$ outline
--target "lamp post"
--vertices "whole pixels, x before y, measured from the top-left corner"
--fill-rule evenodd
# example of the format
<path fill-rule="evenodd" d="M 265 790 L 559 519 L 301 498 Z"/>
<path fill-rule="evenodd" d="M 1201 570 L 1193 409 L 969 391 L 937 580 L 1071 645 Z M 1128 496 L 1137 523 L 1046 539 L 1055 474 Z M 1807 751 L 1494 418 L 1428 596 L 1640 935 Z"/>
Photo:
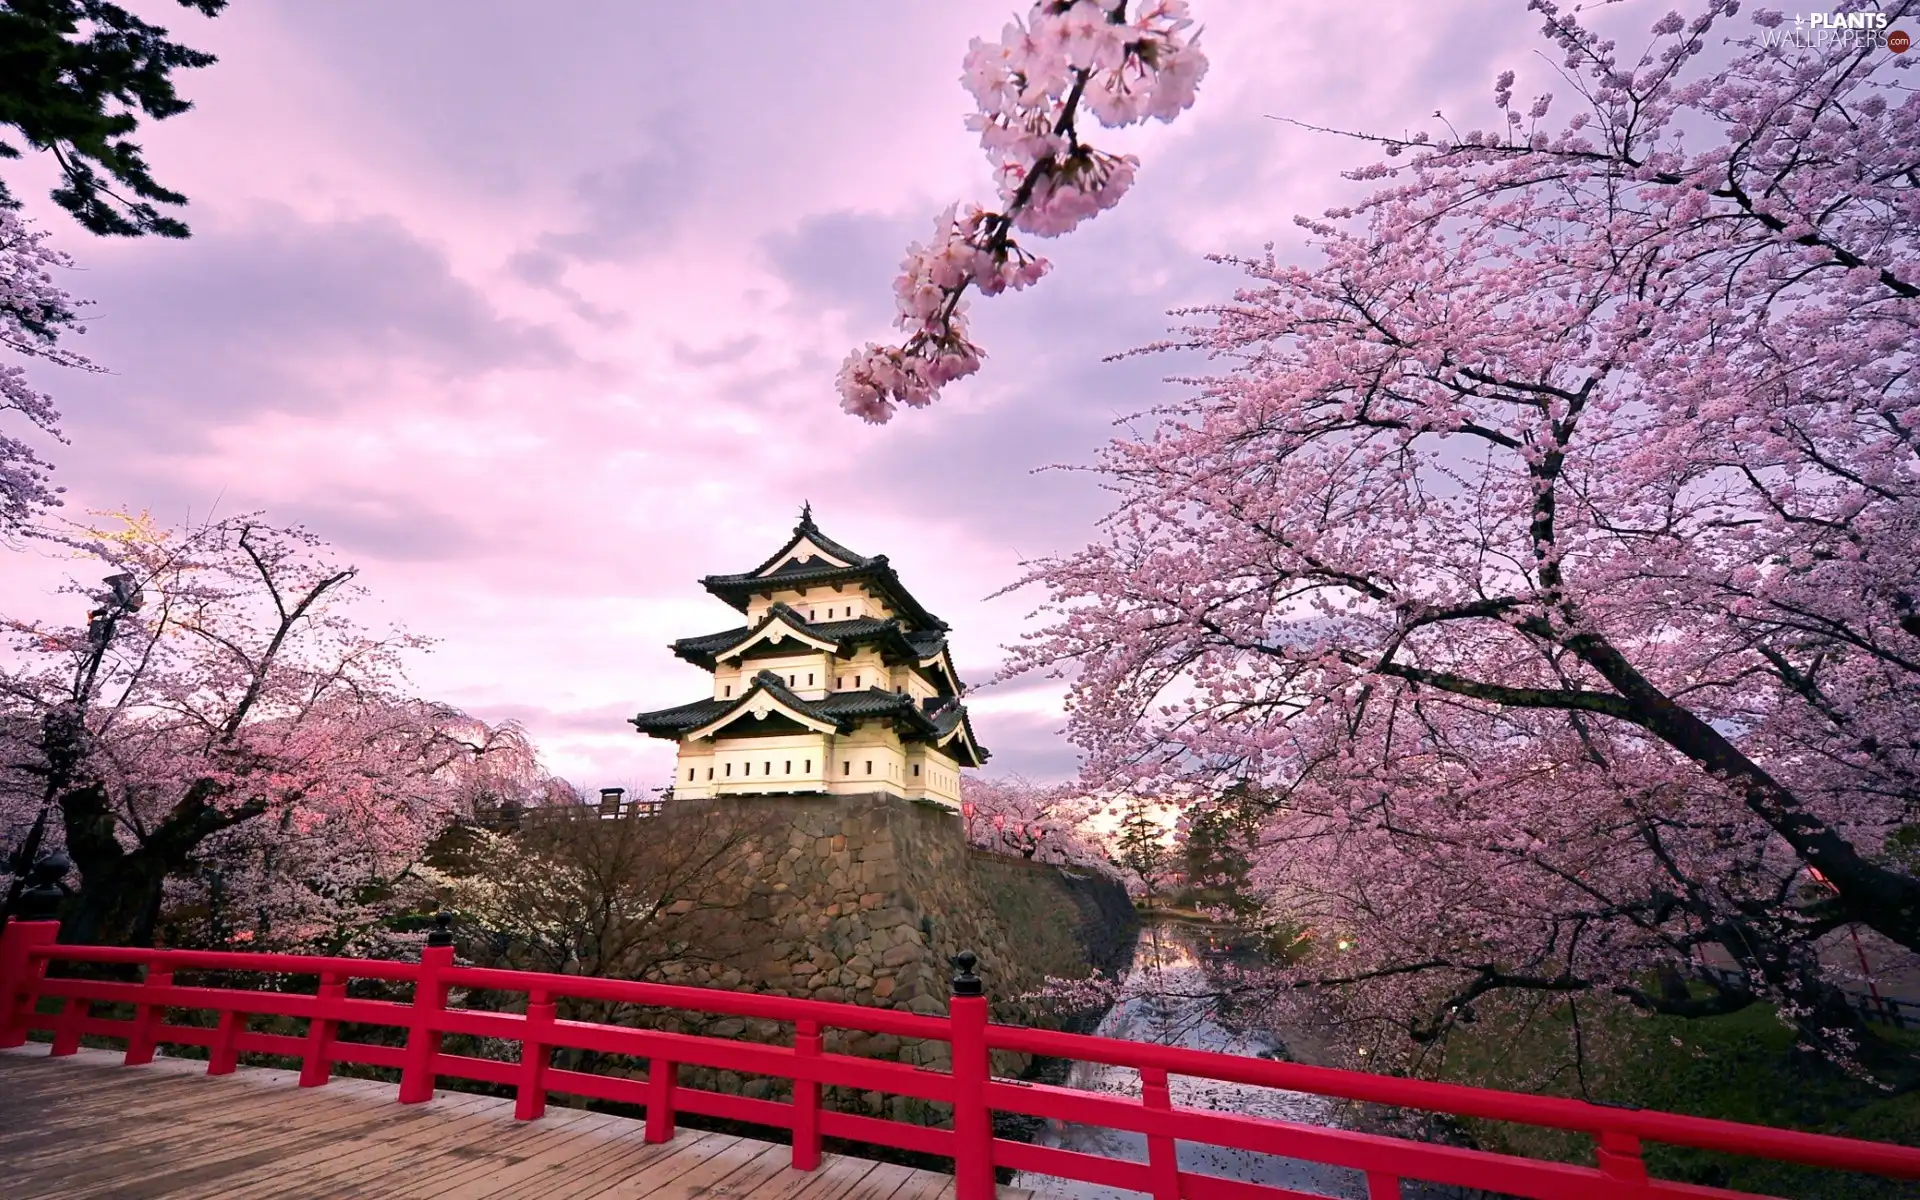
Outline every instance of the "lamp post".
<path fill-rule="evenodd" d="M 104 578 L 109 590 L 102 604 L 89 612 L 85 653 L 77 663 L 70 696 L 47 711 L 42 720 L 41 737 L 45 783 L 42 804 L 22 844 L 11 857 L 12 880 L 0 912 L 0 924 L 16 911 L 30 874 L 36 867 L 48 819 L 54 805 L 88 756 L 86 712 L 102 662 L 118 630 L 118 621 L 142 608 L 145 599 L 134 575 L 122 573 Z"/>

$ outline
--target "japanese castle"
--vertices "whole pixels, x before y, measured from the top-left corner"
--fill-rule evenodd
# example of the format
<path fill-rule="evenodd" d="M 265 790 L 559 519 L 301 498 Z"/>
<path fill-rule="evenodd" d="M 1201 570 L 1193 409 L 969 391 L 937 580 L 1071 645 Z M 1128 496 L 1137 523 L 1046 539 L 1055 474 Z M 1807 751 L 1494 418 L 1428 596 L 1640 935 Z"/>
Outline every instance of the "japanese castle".
<path fill-rule="evenodd" d="M 980 766 L 988 756 L 971 731 L 947 641 L 949 626 L 920 605 L 903 585 L 885 556 L 864 557 L 824 536 L 807 506 L 787 543 L 760 566 L 741 574 L 709 576 L 701 581 L 705 589 L 745 615 L 743 626 L 672 643 L 673 654 L 713 674 L 711 698 L 631 718 L 639 732 L 679 742 L 673 793 L 677 797 L 780 793 L 865 794 L 878 792 L 959 807 L 961 769 Z"/>

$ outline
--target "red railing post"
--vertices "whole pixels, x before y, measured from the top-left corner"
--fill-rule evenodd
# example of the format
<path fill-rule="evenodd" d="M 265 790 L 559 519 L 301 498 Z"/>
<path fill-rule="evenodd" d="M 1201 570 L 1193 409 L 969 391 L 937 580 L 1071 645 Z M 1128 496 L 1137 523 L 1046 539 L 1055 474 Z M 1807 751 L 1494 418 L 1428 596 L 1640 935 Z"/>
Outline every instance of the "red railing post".
<path fill-rule="evenodd" d="M 950 1068 L 954 1099 L 953 1126 L 955 1137 L 955 1200 L 994 1200 L 997 1193 L 993 1161 L 991 1116 L 986 1104 L 986 1088 L 992 1072 L 986 1038 L 989 1010 L 981 980 L 972 973 L 978 959 L 971 952 L 963 951 L 951 960 L 956 969 L 949 1006 L 950 1036 Z"/>
<path fill-rule="evenodd" d="M 547 1040 L 556 1017 L 556 1006 L 546 990 L 535 990 L 529 993 L 522 1044 L 519 1081 L 516 1092 L 515 1117 L 519 1120 L 534 1120 L 543 1115 L 548 1098 L 544 1082 L 549 1065 L 551 1049 Z"/>
<path fill-rule="evenodd" d="M 323 1086 L 330 1081 L 332 1063 L 331 1054 L 337 1037 L 339 1021 L 336 1016 L 328 1015 L 346 997 L 347 977 L 339 972 L 326 972 L 321 975 L 316 994 L 316 1015 L 310 1020 L 299 1083 L 302 1088 Z"/>
<path fill-rule="evenodd" d="M 675 1134 L 676 1122 L 674 1104 L 674 1095 L 677 1084 L 678 1064 L 656 1054 L 649 1058 L 647 1099 L 645 1103 L 645 1141 L 649 1143 L 662 1143 L 671 1141 Z"/>
<path fill-rule="evenodd" d="M 1149 1174 L 1154 1200 L 1179 1200 L 1180 1192 L 1176 1143 L 1169 1134 L 1149 1132 L 1147 1136 Z M 1144 1067 L 1139 1071 L 1142 1083 L 1142 1104 L 1149 1112 L 1169 1112 L 1172 1108 L 1168 1073 L 1165 1069 Z"/>
<path fill-rule="evenodd" d="M 18 1047 L 25 1043 L 33 1014 L 39 1000 L 40 982 L 45 974 L 46 962 L 30 957 L 31 949 L 55 943 L 61 927 L 57 921 L 8 920 L 0 932 L 0 1048 Z"/>
<path fill-rule="evenodd" d="M 248 1015 L 234 1008 L 221 1011 L 208 1062 L 207 1075 L 224 1075 L 234 1073 L 238 1064 L 238 1042 L 240 1035 L 246 1030 Z"/>
<path fill-rule="evenodd" d="M 1400 1177 L 1370 1171 L 1366 1176 L 1368 1191 L 1367 1200 L 1403 1200 Z"/>
<path fill-rule="evenodd" d="M 69 1056 L 77 1053 L 81 1034 L 81 1022 L 90 1014 L 91 1002 L 75 997 L 69 997 L 64 1004 L 57 1022 L 49 1056 Z"/>
<path fill-rule="evenodd" d="M 124 1062 L 127 1067 L 150 1064 L 155 1054 L 159 1026 L 164 1022 L 165 1006 L 150 1001 L 142 1000 L 136 1004 L 133 1026 L 129 1036 Z M 164 988 L 172 985 L 172 971 L 158 955 L 145 965 L 142 982 L 143 990 Z"/>
<path fill-rule="evenodd" d="M 1642 1157 L 1639 1137 L 1612 1130 L 1603 1130 L 1597 1136 L 1596 1154 L 1598 1166 L 1603 1174 L 1630 1189 L 1621 1194 L 1628 1196 L 1640 1195 L 1650 1180 Z"/>
<path fill-rule="evenodd" d="M 818 1080 L 795 1078 L 793 1086 L 793 1138 L 791 1164 L 794 1170 L 811 1171 L 819 1167 L 822 1145 L 820 1127 L 820 1085 Z M 798 1059 L 817 1059 L 822 1052 L 822 1037 L 819 1022 L 812 1020 L 798 1020 L 795 1025 L 794 1049 Z"/>
<path fill-rule="evenodd" d="M 442 1035 L 431 1027 L 435 1016 L 444 1009 L 449 986 L 441 980 L 441 973 L 454 963 L 455 951 L 446 913 L 436 916 L 436 928 L 430 935 L 421 955 L 412 1003 L 413 1016 L 410 1024 L 398 1100 L 402 1103 L 421 1103 L 432 1099 L 436 1081 L 434 1060 L 439 1052 Z"/>

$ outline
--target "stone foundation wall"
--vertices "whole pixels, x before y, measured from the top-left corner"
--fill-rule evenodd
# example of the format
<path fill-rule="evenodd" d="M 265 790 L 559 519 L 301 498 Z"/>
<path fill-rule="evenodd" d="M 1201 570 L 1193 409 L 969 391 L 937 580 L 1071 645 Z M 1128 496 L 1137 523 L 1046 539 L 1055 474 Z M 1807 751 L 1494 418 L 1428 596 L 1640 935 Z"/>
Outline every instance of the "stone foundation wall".
<path fill-rule="evenodd" d="M 1097 967 L 1114 972 L 1129 957 L 1137 922 L 1121 885 L 1102 876 L 983 854 L 967 846 L 959 816 L 944 807 L 882 795 L 852 797 L 744 797 L 674 802 L 743 806 L 754 832 L 717 874 L 735 892 L 728 912 L 709 915 L 708 937 L 749 946 L 736 961 L 668 970 L 668 980 L 945 1015 L 952 957 L 963 949 L 975 952 L 996 1020 L 1043 1025 L 1047 1017 L 1022 996 L 1053 976 L 1084 977 Z M 825 1049 L 891 1059 L 936 1069 L 947 1067 L 947 1045 L 851 1031 L 831 1031 Z M 835 1107 L 927 1121 L 942 1119 L 937 1106 L 869 1093 L 828 1097 Z M 777 1023 L 673 1018 L 670 1026 L 692 1032 L 782 1042 L 787 1034 Z M 686 1072 L 689 1085 L 778 1099 L 785 1084 L 715 1072 Z M 998 1055 L 995 1073 L 1017 1075 L 1027 1066 L 1023 1055 Z"/>

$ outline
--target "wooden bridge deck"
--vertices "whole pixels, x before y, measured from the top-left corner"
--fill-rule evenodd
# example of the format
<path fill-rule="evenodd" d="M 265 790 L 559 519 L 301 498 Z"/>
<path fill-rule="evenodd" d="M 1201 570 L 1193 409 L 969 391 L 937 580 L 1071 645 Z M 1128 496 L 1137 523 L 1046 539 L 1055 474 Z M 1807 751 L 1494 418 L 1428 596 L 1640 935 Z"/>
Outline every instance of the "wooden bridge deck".
<path fill-rule="evenodd" d="M 42 1043 L 0 1053 L 0 1196 L 10 1200 L 80 1197 L 219 1197 L 225 1200 L 513 1198 L 519 1200 L 953 1200 L 952 1176 L 828 1154 L 814 1173 L 791 1170 L 788 1146 L 683 1128 L 670 1143 L 648 1145 L 639 1121 L 558 1107 L 535 1122 L 514 1122 L 511 1101 L 442 1091 L 426 1104 L 400 1106 L 392 1084 L 337 1078 L 321 1089 L 299 1089 L 295 1072 L 242 1067 L 230 1076 L 208 1077 L 204 1062 L 161 1058 L 144 1067 L 121 1067 L 119 1053 L 83 1050 L 71 1057 L 50 1060 Z M 1029 1193 L 1002 1188 L 1001 1200 L 1029 1200 Z"/>

